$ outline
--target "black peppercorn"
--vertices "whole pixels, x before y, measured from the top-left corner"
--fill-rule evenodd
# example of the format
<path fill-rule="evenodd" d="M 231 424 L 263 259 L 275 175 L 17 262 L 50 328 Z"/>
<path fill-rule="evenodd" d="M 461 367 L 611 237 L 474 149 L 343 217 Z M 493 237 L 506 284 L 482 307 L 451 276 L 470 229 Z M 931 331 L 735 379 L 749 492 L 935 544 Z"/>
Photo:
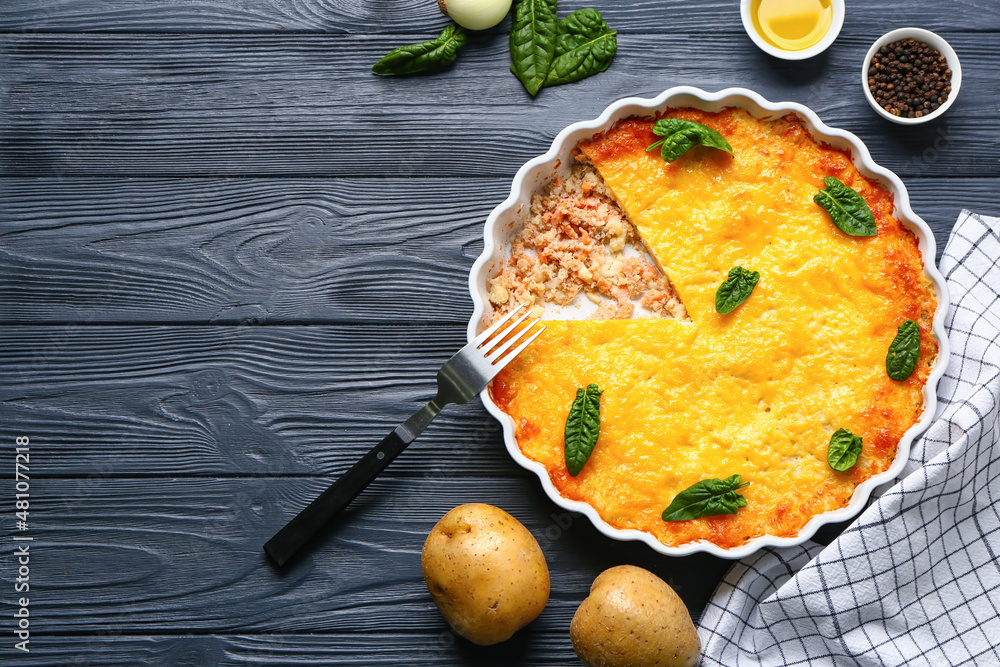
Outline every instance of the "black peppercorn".
<path fill-rule="evenodd" d="M 946 100 L 951 90 L 950 81 L 952 73 L 944 56 L 924 42 L 918 42 L 913 38 L 890 43 L 880 48 L 873 57 L 868 68 L 868 87 L 880 107 L 895 115 L 911 118 L 921 118 L 941 106 Z"/>

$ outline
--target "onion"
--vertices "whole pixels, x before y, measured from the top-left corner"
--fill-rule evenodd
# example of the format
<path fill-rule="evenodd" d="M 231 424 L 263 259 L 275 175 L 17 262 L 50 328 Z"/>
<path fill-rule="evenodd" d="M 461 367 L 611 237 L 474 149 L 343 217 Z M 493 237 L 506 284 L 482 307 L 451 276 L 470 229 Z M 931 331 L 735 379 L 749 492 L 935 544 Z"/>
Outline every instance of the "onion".
<path fill-rule="evenodd" d="M 500 23 L 510 10 L 511 0 L 438 0 L 438 5 L 441 11 L 447 15 L 459 25 L 470 30 L 484 30 L 492 27 Z"/>

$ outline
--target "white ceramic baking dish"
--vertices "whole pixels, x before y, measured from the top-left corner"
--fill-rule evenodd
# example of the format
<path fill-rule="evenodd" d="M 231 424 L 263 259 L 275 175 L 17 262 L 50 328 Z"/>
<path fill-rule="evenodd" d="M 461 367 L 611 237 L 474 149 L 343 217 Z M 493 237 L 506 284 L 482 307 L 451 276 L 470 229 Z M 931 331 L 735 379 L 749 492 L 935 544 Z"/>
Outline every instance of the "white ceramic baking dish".
<path fill-rule="evenodd" d="M 918 238 L 926 272 L 937 292 L 938 306 L 932 327 L 939 344 L 939 353 L 924 389 L 924 408 L 920 420 L 905 433 L 899 444 L 896 459 L 887 471 L 871 478 L 857 487 L 849 504 L 844 508 L 815 516 L 795 537 L 760 536 L 739 547 L 725 549 L 704 540 L 675 547 L 664 545 L 649 533 L 614 528 L 603 520 L 591 505 L 560 496 L 542 465 L 526 457 L 517 446 L 514 421 L 494 403 L 487 388 L 480 394 L 487 410 L 502 423 L 505 446 L 515 461 L 538 476 L 548 496 L 560 507 L 586 515 L 600 532 L 616 540 L 641 540 L 660 553 L 677 556 L 703 552 L 730 559 L 742 558 L 766 546 L 793 546 L 808 540 L 823 525 L 848 520 L 860 513 L 875 488 L 895 479 L 905 466 L 913 439 L 927 428 L 936 410 L 936 387 L 947 366 L 949 347 L 943 322 L 948 309 L 949 299 L 946 284 L 935 263 L 936 243 L 930 227 L 912 211 L 906 189 L 897 176 L 874 162 L 864 144 L 854 134 L 825 125 L 813 111 L 802 105 L 790 102 L 772 103 L 746 88 L 729 88 L 712 94 L 690 86 L 673 87 L 654 98 L 624 98 L 610 105 L 596 120 L 573 123 L 559 133 L 546 153 L 529 161 L 519 169 L 513 180 L 509 197 L 492 211 L 485 224 L 485 248 L 470 271 L 470 289 L 475 308 L 468 326 L 468 339 L 472 340 L 482 329 L 490 308 L 487 293 L 487 280 L 499 273 L 508 254 L 512 238 L 519 230 L 529 209 L 531 196 L 555 176 L 567 174 L 574 160 L 571 152 L 579 141 L 609 128 L 618 120 L 632 116 L 648 116 L 667 108 L 692 107 L 713 112 L 729 107 L 742 107 L 761 120 L 793 113 L 802 118 L 813 137 L 836 148 L 849 150 L 854 163 L 863 174 L 878 181 L 894 194 L 895 214 Z"/>

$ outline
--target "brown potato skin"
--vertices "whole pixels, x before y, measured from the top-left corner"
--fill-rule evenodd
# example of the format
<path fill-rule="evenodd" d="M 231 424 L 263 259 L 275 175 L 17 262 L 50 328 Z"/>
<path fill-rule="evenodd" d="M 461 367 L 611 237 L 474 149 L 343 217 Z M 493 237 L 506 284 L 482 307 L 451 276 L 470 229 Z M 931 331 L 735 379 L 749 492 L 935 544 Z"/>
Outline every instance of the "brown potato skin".
<path fill-rule="evenodd" d="M 442 615 L 455 632 L 476 644 L 489 645 L 504 641 L 539 615 L 547 604 L 550 587 L 549 573 L 544 556 L 536 540 L 524 526 L 504 510 L 487 504 L 465 504 L 452 509 L 431 529 L 422 551 L 422 569 L 428 589 Z"/>
<path fill-rule="evenodd" d="M 570 634 L 574 650 L 587 667 L 693 667 L 697 662 L 701 646 L 695 627 L 684 603 L 668 584 L 645 569 L 629 565 L 609 568 L 595 579 L 589 595 L 579 607 L 571 623 Z"/>

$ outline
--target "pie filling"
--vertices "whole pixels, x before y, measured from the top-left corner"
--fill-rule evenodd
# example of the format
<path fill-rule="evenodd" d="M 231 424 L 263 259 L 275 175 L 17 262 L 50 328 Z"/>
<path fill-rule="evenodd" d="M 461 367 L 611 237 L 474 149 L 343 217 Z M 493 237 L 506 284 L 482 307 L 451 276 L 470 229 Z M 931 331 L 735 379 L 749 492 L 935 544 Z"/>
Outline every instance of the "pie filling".
<path fill-rule="evenodd" d="M 920 417 L 923 389 L 938 348 L 930 329 L 936 302 L 914 235 L 893 216 L 892 194 L 856 170 L 847 152 L 816 143 L 796 116 L 761 121 L 739 108 L 714 113 L 675 108 L 664 115 L 702 123 L 724 135 L 734 153 L 698 146 L 671 163 L 646 148 L 655 141 L 652 118 L 631 118 L 579 145 L 581 164 L 532 200 L 530 218 L 514 243 L 510 260 L 488 288 L 497 315 L 521 302 L 567 306 L 538 339 L 493 380 L 493 400 L 515 420 L 517 443 L 526 456 L 542 464 L 562 496 L 591 504 L 612 527 L 645 531 L 672 546 L 703 539 L 729 549 L 760 535 L 793 536 L 815 515 L 846 506 L 858 484 L 890 467 L 904 432 Z M 750 485 L 740 490 L 748 503 L 734 514 L 665 522 L 660 515 L 678 493 L 705 479 L 724 479 L 737 474 Z M 600 436 L 580 474 L 570 476 L 564 458 L 566 416 L 578 389 L 596 383 L 600 388 Z M 875 237 L 851 237 L 840 231 L 812 198 L 831 175 L 862 195 L 878 224 Z M 921 350 L 915 372 L 903 382 L 886 375 L 886 354 L 900 324 L 909 319 L 920 325 Z M 761 273 L 751 297 L 727 315 L 715 312 L 715 292 L 734 265 Z M 842 427 L 863 438 L 859 463 L 840 473 L 826 461 L 831 435 Z M 581 302 L 593 304 L 582 316 L 572 311 Z"/>
<path fill-rule="evenodd" d="M 573 166 L 568 177 L 555 179 L 531 199 L 529 219 L 513 241 L 511 255 L 499 275 L 489 281 L 489 298 L 493 306 L 492 321 L 499 319 L 517 305 L 527 303 L 536 309 L 536 316 L 541 316 L 546 303 L 566 307 L 562 313 L 573 318 L 611 319 L 644 316 L 655 316 L 688 319 L 672 285 L 647 252 L 634 226 L 628 219 L 595 168 L 586 162 Z"/>

